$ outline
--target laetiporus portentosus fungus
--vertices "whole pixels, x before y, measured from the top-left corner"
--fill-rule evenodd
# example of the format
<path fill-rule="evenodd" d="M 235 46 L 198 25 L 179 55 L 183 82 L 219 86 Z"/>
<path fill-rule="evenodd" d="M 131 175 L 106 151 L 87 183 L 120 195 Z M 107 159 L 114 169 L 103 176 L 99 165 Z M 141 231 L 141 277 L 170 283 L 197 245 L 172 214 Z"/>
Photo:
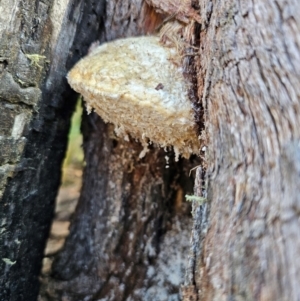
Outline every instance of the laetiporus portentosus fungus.
<path fill-rule="evenodd" d="M 188 157 L 193 153 L 198 153 L 199 145 L 194 125 L 192 105 L 188 98 L 189 85 L 183 75 L 180 56 L 175 48 L 165 47 L 160 44 L 158 37 L 152 36 L 147 37 L 127 38 L 104 44 L 92 50 L 90 54 L 78 62 L 68 75 L 68 80 L 73 89 L 82 94 L 90 112 L 92 107 L 105 121 L 113 123 L 116 127 L 115 132 L 125 138 L 129 135 L 140 140 L 144 145 L 150 141 L 162 147 L 173 146 L 177 159 L 179 154 Z"/>

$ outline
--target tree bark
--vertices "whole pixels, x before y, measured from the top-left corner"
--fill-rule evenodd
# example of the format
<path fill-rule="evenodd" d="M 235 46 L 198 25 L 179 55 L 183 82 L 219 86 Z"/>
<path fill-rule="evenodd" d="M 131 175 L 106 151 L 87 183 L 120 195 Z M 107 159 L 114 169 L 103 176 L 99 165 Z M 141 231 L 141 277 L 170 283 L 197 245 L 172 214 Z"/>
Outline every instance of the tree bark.
<path fill-rule="evenodd" d="M 92 16 L 98 16 L 98 24 L 90 26 L 91 36 L 87 36 L 78 28 L 74 30 L 73 22 L 80 24 L 78 20 L 78 1 L 74 1 L 74 6 L 66 11 L 65 2 L 57 1 L 53 5 L 53 1 L 2 1 L 0 5 L 0 29 L 1 33 L 0 52 L 0 165 L 0 268 L 1 272 L 0 283 L 0 300 L 36 300 L 39 289 L 38 275 L 40 271 L 44 248 L 53 214 L 54 202 L 60 180 L 60 168 L 65 151 L 71 115 L 77 96 L 68 86 L 65 76 L 67 72 L 78 58 L 83 56 L 98 31 L 103 13 L 103 3 L 91 4 L 89 9 L 93 12 Z M 80 45 L 78 49 L 73 47 L 74 37 Z M 89 23 L 88 16 L 81 18 L 82 23 Z"/>
<path fill-rule="evenodd" d="M 203 207 L 196 209 L 193 237 L 194 252 L 190 258 L 190 266 L 184 290 L 187 300 L 300 300 L 299 282 L 300 264 L 297 259 L 300 251 L 299 218 L 300 193 L 299 189 L 300 153 L 299 139 L 300 129 L 300 113 L 299 21 L 300 5 L 299 1 L 237 1 L 233 0 L 221 1 L 204 1 L 199 2 L 202 22 L 200 47 L 198 80 L 200 97 L 206 110 L 205 118 L 207 142 L 207 185 L 206 190 L 208 203 Z"/>
<path fill-rule="evenodd" d="M 200 137 L 206 140 L 205 164 L 197 170 L 194 193 L 207 199 L 204 205 L 193 203 L 193 219 L 188 215 L 189 210 L 182 201 L 184 193 L 192 190 L 187 177 L 189 168 L 199 163 L 183 161 L 166 169 L 163 150 L 154 149 L 142 160 L 137 159 L 142 146 L 133 141 L 127 142 L 115 138 L 111 126 L 103 124 L 99 117 L 92 115 L 83 122 L 84 144 L 86 163 L 82 193 L 64 250 L 59 254 L 53 267 L 53 275 L 43 297 L 51 300 L 179 300 L 178 290 L 183 278 L 183 265 L 187 267 L 182 294 L 183 300 L 299 300 L 299 264 L 297 258 L 300 248 L 299 228 L 300 118 L 299 22 L 300 4 L 295 0 L 282 1 L 258 0 L 252 2 L 232 0 L 216 0 L 191 1 L 195 9 L 199 6 L 201 24 L 195 40 L 200 41 L 199 56 L 195 56 L 192 67 L 197 68 L 198 111 L 196 117 L 200 131 L 206 126 Z M 0 20 L 3 41 L 0 46 L 1 64 L 1 146 L 1 232 L 1 300 L 34 300 L 37 293 L 37 277 L 46 236 L 52 216 L 53 202 L 59 181 L 59 167 L 62 159 L 70 116 L 76 95 L 70 91 L 65 79 L 66 73 L 81 56 L 85 55 L 90 44 L 98 39 L 102 42 L 152 31 L 160 18 L 140 1 L 76 1 L 17 1 L 1 3 L 1 9 L 5 8 Z M 192 244 L 188 253 L 189 228 L 193 220 Z M 40 61 L 28 54 L 46 55 Z"/>
<path fill-rule="evenodd" d="M 49 60 L 52 53 L 50 48 L 51 28 L 49 16 L 51 2 L 13 1 L 1 1 L 0 29 L 1 33 L 0 54 L 0 65 L 1 69 L 0 80 L 0 154 L 1 173 L 0 188 L 0 222 L 1 226 L 0 245 L 0 268 L 1 272 L 0 283 L 1 288 L 0 295 L 0 300 L 35 300 L 38 292 L 38 278 L 44 246 L 52 216 L 54 201 L 60 177 L 60 166 L 64 153 L 68 127 L 68 118 L 71 112 L 72 102 L 69 106 L 65 106 L 60 95 L 64 90 L 56 87 L 57 91 L 45 85 L 45 75 L 51 80 L 58 80 L 59 85 L 67 86 L 65 81 L 63 85 L 62 76 L 49 76 Z"/>
<path fill-rule="evenodd" d="M 184 161 L 177 164 L 171 163 L 169 169 L 165 168 L 165 152 L 154 148 L 143 161 L 137 158 L 143 147 L 137 142 L 125 142 L 114 137 L 112 127 L 104 124 L 96 114 L 86 122 L 84 148 L 86 159 L 82 191 L 68 238 L 63 250 L 57 257 L 52 268 L 52 280 L 46 289 L 46 297 L 52 300 L 60 300 L 67 297 L 71 300 L 91 300 L 105 298 L 109 300 L 125 300 L 129 298 L 133 300 L 160 300 L 167 297 L 177 301 L 179 292 L 179 286 L 184 275 L 184 268 L 189 246 L 189 231 L 191 227 L 190 208 L 183 200 L 184 192 L 192 189 L 192 181 L 188 178 L 189 168 Z M 169 154 L 171 162 L 175 155 Z"/>

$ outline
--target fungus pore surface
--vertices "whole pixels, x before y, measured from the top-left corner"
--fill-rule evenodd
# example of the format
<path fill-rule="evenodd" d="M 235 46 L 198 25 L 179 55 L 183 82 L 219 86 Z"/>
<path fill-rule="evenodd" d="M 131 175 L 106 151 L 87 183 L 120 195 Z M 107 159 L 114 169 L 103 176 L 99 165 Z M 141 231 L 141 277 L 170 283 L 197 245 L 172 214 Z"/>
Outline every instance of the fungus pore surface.
<path fill-rule="evenodd" d="M 179 154 L 187 158 L 193 153 L 198 153 L 199 143 L 194 126 L 192 105 L 188 98 L 189 85 L 183 74 L 180 56 L 175 48 L 164 47 L 159 42 L 159 38 L 154 36 L 121 39 L 104 44 L 94 49 L 84 58 L 80 60 L 68 74 L 68 81 L 73 89 L 83 95 L 89 112 L 92 108 L 106 121 L 114 124 L 117 135 L 127 138 L 128 134 L 134 138 L 139 140 L 145 145 L 150 141 L 162 147 L 173 146 L 177 159 Z"/>

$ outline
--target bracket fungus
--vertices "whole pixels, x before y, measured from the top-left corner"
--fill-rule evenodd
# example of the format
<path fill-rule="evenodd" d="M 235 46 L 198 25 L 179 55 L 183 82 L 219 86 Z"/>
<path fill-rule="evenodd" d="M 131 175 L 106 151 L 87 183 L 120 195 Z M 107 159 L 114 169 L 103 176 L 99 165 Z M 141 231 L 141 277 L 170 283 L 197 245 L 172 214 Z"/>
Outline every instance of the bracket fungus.
<path fill-rule="evenodd" d="M 80 60 L 68 74 L 68 81 L 73 89 L 83 95 L 89 112 L 92 108 L 107 122 L 115 124 L 115 131 L 118 136 L 122 136 L 126 139 L 128 135 L 141 141 L 144 146 L 151 142 L 162 147 L 173 146 L 177 160 L 180 153 L 186 159 L 193 153 L 198 153 L 199 143 L 194 126 L 193 109 L 188 97 L 189 82 L 184 78 L 181 58 L 176 48 L 162 46 L 156 36 L 139 37 L 122 39 L 107 43 L 95 48 L 84 58 Z M 144 156 L 145 150 L 140 156 Z"/>

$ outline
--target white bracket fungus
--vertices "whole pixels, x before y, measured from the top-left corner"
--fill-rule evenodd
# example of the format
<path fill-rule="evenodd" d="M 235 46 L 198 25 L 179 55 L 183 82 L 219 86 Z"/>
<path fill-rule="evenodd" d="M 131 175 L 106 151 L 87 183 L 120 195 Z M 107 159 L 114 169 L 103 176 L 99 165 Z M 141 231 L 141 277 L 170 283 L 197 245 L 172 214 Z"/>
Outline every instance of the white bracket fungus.
<path fill-rule="evenodd" d="M 138 139 L 145 145 L 150 141 L 163 147 L 173 146 L 177 159 L 179 154 L 188 157 L 193 153 L 198 153 L 199 144 L 194 126 L 192 105 L 188 98 L 189 85 L 183 75 L 180 56 L 175 48 L 163 47 L 160 43 L 158 37 L 152 36 L 122 39 L 104 44 L 94 49 L 84 58 L 78 62 L 68 75 L 68 80 L 73 89 L 83 95 L 88 108 L 92 108 L 107 122 L 113 123 L 116 127 L 117 134 L 125 137 L 129 134 L 134 138 Z"/>

